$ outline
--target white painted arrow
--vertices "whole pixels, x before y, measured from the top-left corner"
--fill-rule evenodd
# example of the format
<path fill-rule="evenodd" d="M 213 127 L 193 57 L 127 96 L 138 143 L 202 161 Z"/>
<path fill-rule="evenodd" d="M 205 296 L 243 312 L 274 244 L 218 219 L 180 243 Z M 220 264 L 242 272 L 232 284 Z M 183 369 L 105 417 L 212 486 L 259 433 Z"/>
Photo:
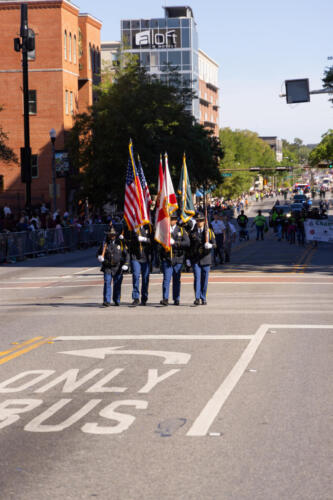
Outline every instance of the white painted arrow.
<path fill-rule="evenodd" d="M 187 364 L 192 356 L 187 353 L 167 351 L 134 350 L 119 350 L 125 346 L 117 346 L 115 347 L 97 348 L 72 351 L 61 352 L 58 354 L 64 354 L 76 356 L 80 356 L 99 359 L 105 359 L 107 355 L 115 355 L 119 354 L 126 355 L 137 355 L 156 356 L 165 358 L 163 365 L 164 364 Z"/>

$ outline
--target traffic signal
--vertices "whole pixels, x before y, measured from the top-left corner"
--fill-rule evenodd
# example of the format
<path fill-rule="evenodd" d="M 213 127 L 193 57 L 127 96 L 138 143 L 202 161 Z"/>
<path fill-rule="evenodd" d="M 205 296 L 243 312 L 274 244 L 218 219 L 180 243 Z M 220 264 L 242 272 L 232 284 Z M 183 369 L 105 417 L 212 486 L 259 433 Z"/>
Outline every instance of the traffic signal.
<path fill-rule="evenodd" d="M 333 163 L 330 163 L 329 166 L 330 170 L 331 169 L 333 168 Z"/>

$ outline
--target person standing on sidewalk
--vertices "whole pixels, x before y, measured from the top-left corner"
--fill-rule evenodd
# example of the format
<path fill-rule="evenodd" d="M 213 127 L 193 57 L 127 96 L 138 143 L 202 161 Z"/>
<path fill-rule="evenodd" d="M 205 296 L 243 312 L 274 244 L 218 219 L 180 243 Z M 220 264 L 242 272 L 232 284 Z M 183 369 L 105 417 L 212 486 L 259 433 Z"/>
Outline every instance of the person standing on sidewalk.
<path fill-rule="evenodd" d="M 115 306 L 120 306 L 121 288 L 123 277 L 123 272 L 127 272 L 129 264 L 128 253 L 124 244 L 123 241 L 118 238 L 115 230 L 112 226 L 107 234 L 106 232 L 106 240 L 100 247 L 97 253 L 98 259 L 102 265 L 101 270 L 104 274 L 103 302 L 102 307 L 109 307 L 111 304 L 111 284 L 113 279 L 113 301 Z"/>
<path fill-rule="evenodd" d="M 264 240 L 264 231 L 267 227 L 267 224 L 266 219 L 262 214 L 261 210 L 258 210 L 258 214 L 254 219 L 252 226 L 255 225 L 256 227 L 257 233 L 256 240 L 258 241 L 259 239 Z"/>

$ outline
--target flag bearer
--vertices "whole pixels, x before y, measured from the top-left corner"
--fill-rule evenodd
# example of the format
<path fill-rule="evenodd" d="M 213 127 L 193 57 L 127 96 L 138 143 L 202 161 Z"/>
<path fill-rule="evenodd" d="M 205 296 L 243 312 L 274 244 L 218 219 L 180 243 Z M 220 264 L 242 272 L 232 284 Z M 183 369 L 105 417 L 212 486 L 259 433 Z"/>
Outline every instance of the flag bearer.
<path fill-rule="evenodd" d="M 125 234 L 125 240 L 129 249 L 132 273 L 132 281 L 133 285 L 132 298 L 133 299 L 132 306 L 134 307 L 140 305 L 140 274 L 141 276 L 141 305 L 145 306 L 147 302 L 148 298 L 149 279 L 150 269 L 153 257 L 153 235 L 151 226 L 147 224 L 138 228 L 138 231 L 132 230 Z"/>
<path fill-rule="evenodd" d="M 115 230 L 112 226 L 107 234 L 106 232 L 106 238 L 104 244 L 101 245 L 97 253 L 99 262 L 102 262 L 101 270 L 104 274 L 103 302 L 102 307 L 109 307 L 111 304 L 111 284 L 113 279 L 113 301 L 115 306 L 120 306 L 121 288 L 123 277 L 123 272 L 127 271 L 129 266 L 127 250 L 123 242 L 118 238 Z"/>
<path fill-rule="evenodd" d="M 173 213 L 170 218 L 171 246 L 171 251 L 167 252 L 161 245 L 160 256 L 163 273 L 163 280 L 162 289 L 163 297 L 159 304 L 164 306 L 168 306 L 170 282 L 172 277 L 173 283 L 173 297 L 174 305 L 178 306 L 180 302 L 181 274 L 182 267 L 184 263 L 186 249 L 190 247 L 190 240 L 188 235 L 184 228 L 177 226 L 177 220 L 178 218 L 176 213 Z"/>
<path fill-rule="evenodd" d="M 198 213 L 196 217 L 196 224 L 190 235 L 191 262 L 194 274 L 194 284 L 195 298 L 194 305 L 200 305 L 200 300 L 202 305 L 208 304 L 206 298 L 207 294 L 208 282 L 210 267 L 212 264 L 212 249 L 216 247 L 215 236 L 213 231 L 206 226 L 204 214 Z"/>

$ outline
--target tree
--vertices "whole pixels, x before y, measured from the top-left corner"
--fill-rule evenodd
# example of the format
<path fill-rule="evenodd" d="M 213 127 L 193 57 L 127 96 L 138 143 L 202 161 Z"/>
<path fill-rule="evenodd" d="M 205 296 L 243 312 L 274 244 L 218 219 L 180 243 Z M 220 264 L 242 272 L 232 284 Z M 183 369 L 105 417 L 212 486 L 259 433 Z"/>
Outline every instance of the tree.
<path fill-rule="evenodd" d="M 327 162 L 331 162 L 333 159 L 333 130 L 331 129 L 322 136 L 322 141 L 312 150 L 310 154 L 309 161 L 311 166 L 315 166 L 324 161 Z"/>
<path fill-rule="evenodd" d="M 147 181 L 152 191 L 156 192 L 159 158 L 161 153 L 168 152 L 170 170 L 177 184 L 181 168 L 183 152 L 186 152 L 188 166 L 193 187 L 200 185 L 204 182 L 208 184 L 220 182 L 219 159 L 223 154 L 219 141 L 193 119 L 186 107 L 193 95 L 192 90 L 178 85 L 176 75 L 171 75 L 169 83 L 164 83 L 155 76 L 148 75 L 144 68 L 140 67 L 136 61 L 131 60 L 125 65 L 121 64 L 115 71 L 113 81 L 99 88 L 97 101 L 88 112 L 77 116 L 67 144 L 81 187 L 81 197 L 88 196 L 91 203 L 96 206 L 101 206 L 110 199 L 122 203 L 128 159 L 128 141 L 132 138 L 135 151 L 139 153 Z"/>
<path fill-rule="evenodd" d="M 8 139 L 8 138 L 7 134 L 3 131 L 2 127 L 0 125 L 0 160 L 4 161 L 4 162 L 8 163 L 12 162 L 17 163 L 18 161 L 17 157 L 11 148 L 8 147 L 6 143 Z M 3 109 L 0 105 L 0 113 Z"/>
<path fill-rule="evenodd" d="M 246 169 L 257 166 L 262 166 L 273 167 L 276 163 L 274 153 L 266 143 L 254 132 L 247 130 L 237 130 L 233 131 L 229 128 L 220 129 L 220 139 L 224 152 L 224 157 L 220 164 L 221 172 L 226 169 L 231 170 Z M 215 194 L 221 196 L 228 198 L 233 198 L 248 190 L 253 184 L 257 174 L 253 172 L 236 172 L 231 172 L 233 176 L 224 178 L 223 185 L 217 187 Z"/>
<path fill-rule="evenodd" d="M 333 66 L 330 67 L 325 69 L 324 73 L 324 77 L 322 80 L 324 89 L 332 90 L 332 94 L 333 92 Z M 330 101 L 333 102 L 333 98 L 330 99 Z"/>

